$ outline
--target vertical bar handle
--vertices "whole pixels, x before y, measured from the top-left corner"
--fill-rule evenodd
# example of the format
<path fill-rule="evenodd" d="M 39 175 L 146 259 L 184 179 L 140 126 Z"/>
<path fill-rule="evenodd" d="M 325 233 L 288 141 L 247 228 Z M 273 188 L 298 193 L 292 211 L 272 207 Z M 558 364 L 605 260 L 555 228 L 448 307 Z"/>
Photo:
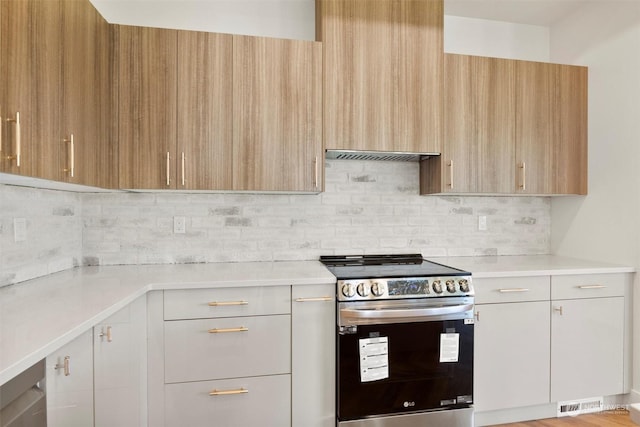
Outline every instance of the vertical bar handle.
<path fill-rule="evenodd" d="M 476 311 L 475 316 L 476 321 L 480 321 L 480 315 L 479 311 Z"/>
<path fill-rule="evenodd" d="M 69 139 L 64 139 L 63 141 L 69 144 L 69 167 L 64 169 L 64 172 L 69 172 L 70 177 L 74 178 L 75 162 L 75 153 L 74 140 L 74 136 L 75 135 L 71 134 Z"/>
<path fill-rule="evenodd" d="M 185 154 L 186 153 L 182 152 L 181 157 L 181 185 L 184 186 L 185 186 Z"/>
<path fill-rule="evenodd" d="M 107 341 L 108 342 L 112 342 L 112 327 L 107 325 L 106 332 L 105 334 L 104 330 L 98 335 L 101 337 L 106 337 Z"/>
<path fill-rule="evenodd" d="M 318 159 L 317 155 L 314 159 L 314 178 L 313 187 L 317 189 L 319 185 L 318 184 Z"/>
<path fill-rule="evenodd" d="M 54 369 L 63 369 L 63 372 L 65 376 L 69 376 L 70 374 L 70 356 L 65 356 L 63 360 L 62 366 L 60 363 L 59 363 L 55 365 Z"/>
<path fill-rule="evenodd" d="M 166 186 L 170 186 L 170 152 L 167 152 L 166 157 Z"/>
<path fill-rule="evenodd" d="M 553 309 L 554 311 L 559 313 L 562 317 L 563 313 L 563 307 L 561 306 L 557 306 L 559 307 L 554 307 Z"/>
<path fill-rule="evenodd" d="M 450 176 L 449 175 L 450 180 L 449 185 L 450 189 L 453 189 L 454 187 L 454 164 L 453 160 L 450 160 L 448 165 L 447 166 L 451 169 L 449 170 Z"/>
<path fill-rule="evenodd" d="M 15 136 L 16 150 L 14 156 L 7 156 L 6 159 L 11 160 L 16 160 L 16 166 L 20 168 L 21 158 L 21 138 L 20 117 L 20 113 L 16 112 L 16 119 L 7 118 L 6 121 L 9 122 L 15 122 Z"/>
<path fill-rule="evenodd" d="M 519 165 L 519 167 L 521 170 L 521 183 L 519 186 L 522 191 L 526 190 L 526 164 L 527 163 L 523 162 Z"/>
<path fill-rule="evenodd" d="M 2 151 L 2 141 L 3 137 L 2 128 L 2 118 L 0 115 L 0 154 Z"/>

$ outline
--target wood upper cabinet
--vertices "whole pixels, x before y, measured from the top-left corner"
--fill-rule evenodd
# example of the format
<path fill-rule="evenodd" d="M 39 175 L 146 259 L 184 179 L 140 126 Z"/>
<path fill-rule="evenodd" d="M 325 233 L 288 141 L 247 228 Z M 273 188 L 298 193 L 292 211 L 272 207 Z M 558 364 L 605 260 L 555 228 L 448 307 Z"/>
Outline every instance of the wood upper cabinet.
<path fill-rule="evenodd" d="M 522 61 L 516 61 L 516 161 L 517 167 L 516 188 L 517 192 L 535 194 L 587 194 L 587 68 L 574 66 Z"/>
<path fill-rule="evenodd" d="M 26 0 L 22 1 L 0 1 L 2 21 L 0 27 L 2 31 L 0 53 L 2 57 L 2 100 L 0 106 L 0 118 L 2 119 L 0 172 L 5 172 L 48 179 L 57 179 L 59 175 L 58 161 L 60 145 L 58 141 L 60 122 L 61 85 L 62 81 L 61 68 L 62 47 L 61 38 L 61 2 L 56 0 L 47 1 Z"/>
<path fill-rule="evenodd" d="M 177 156 L 179 164 L 174 168 L 179 172 L 176 188 L 193 189 L 230 189 L 232 181 L 232 92 L 233 88 L 231 71 L 232 57 L 232 35 L 186 31 L 178 31 L 177 104 Z"/>
<path fill-rule="evenodd" d="M 119 26 L 117 30 L 118 67 L 119 181 L 120 188 L 153 189 L 176 188 L 177 177 L 176 172 L 177 87 L 176 83 L 177 65 L 177 31 L 144 27 Z"/>
<path fill-rule="evenodd" d="M 322 187 L 322 174 L 323 166 L 321 98 L 322 52 L 320 43 L 314 42 L 243 36 L 233 36 L 233 190 L 285 191 L 319 191 Z"/>
<path fill-rule="evenodd" d="M 421 162 L 421 188 L 423 193 L 455 192 L 472 193 L 509 193 L 513 191 L 514 174 L 515 106 L 515 62 L 510 60 L 453 54 L 445 54 L 444 104 L 445 128 L 444 126 L 445 143 L 440 157 L 432 157 Z"/>
<path fill-rule="evenodd" d="M 324 138 L 326 149 L 336 149 L 440 153 L 442 144 L 443 118 L 442 112 L 443 100 L 442 86 L 443 70 L 443 2 L 439 0 L 411 0 L 405 1 L 383 0 L 321 0 L 316 2 L 317 39 L 323 42 L 324 56 Z"/>
<path fill-rule="evenodd" d="M 112 86 L 112 30 L 110 25 L 102 18 L 89 1 L 62 1 L 63 13 L 63 98 L 62 130 L 58 141 L 58 151 L 60 155 L 60 180 L 99 187 L 112 188 L 116 186 L 117 178 L 115 171 L 116 144 L 113 143 Z"/>

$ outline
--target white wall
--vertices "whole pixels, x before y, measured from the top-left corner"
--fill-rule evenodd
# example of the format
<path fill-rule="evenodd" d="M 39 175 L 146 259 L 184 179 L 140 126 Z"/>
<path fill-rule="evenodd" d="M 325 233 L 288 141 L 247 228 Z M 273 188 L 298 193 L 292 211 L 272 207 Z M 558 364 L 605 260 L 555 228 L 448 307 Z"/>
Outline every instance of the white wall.
<path fill-rule="evenodd" d="M 552 251 L 557 254 L 607 261 L 640 267 L 640 136 L 640 1 L 601 1 L 589 3 L 577 13 L 559 22 L 551 28 L 551 59 L 555 62 L 576 63 L 589 66 L 589 195 L 583 198 L 558 198 L 552 200 Z M 635 292 L 634 349 L 635 359 L 633 388 L 640 391 L 640 341 L 640 292 Z"/>
<path fill-rule="evenodd" d="M 453 16 L 445 16 L 444 41 L 444 52 L 453 53 L 546 62 L 549 61 L 549 29 L 546 27 Z"/>

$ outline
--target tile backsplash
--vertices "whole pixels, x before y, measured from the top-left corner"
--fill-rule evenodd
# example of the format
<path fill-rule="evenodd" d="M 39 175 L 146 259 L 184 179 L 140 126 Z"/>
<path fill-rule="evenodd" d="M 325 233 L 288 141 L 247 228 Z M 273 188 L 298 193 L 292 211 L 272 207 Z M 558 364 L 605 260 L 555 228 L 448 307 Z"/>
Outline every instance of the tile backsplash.
<path fill-rule="evenodd" d="M 429 256 L 547 254 L 550 248 L 550 198 L 543 197 L 419 196 L 418 163 L 374 162 L 336 160 L 326 162 L 326 191 L 318 195 L 222 193 L 71 193 L 0 185 L 0 286 L 80 265 L 292 260 L 313 260 L 324 254 L 349 253 L 416 252 Z M 13 218 L 27 218 L 27 240 L 14 243 Z M 178 235 L 173 230 L 175 216 L 185 217 L 186 232 Z M 478 216 L 486 216 L 487 231 L 478 231 Z"/>

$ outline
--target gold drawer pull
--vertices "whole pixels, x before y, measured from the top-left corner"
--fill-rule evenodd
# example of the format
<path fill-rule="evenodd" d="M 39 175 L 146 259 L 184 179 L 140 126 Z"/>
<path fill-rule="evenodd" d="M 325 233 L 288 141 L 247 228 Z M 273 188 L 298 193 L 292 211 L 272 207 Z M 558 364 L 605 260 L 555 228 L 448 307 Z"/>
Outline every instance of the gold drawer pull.
<path fill-rule="evenodd" d="M 70 371 L 70 356 L 65 356 L 62 364 L 59 363 L 54 366 L 54 369 L 59 370 L 57 369 L 62 369 L 65 376 L 69 376 L 71 374 Z"/>
<path fill-rule="evenodd" d="M 603 289 L 607 287 L 604 285 L 581 285 L 583 286 L 578 286 L 579 289 Z"/>
<path fill-rule="evenodd" d="M 503 293 L 512 293 L 523 292 L 527 292 L 530 290 L 527 288 L 507 288 L 505 289 L 499 289 L 498 292 Z"/>
<path fill-rule="evenodd" d="M 318 302 L 333 301 L 333 297 L 328 296 L 324 296 L 322 297 L 318 297 L 300 298 L 296 298 L 295 301 L 298 302 Z"/>
<path fill-rule="evenodd" d="M 219 390 L 215 389 L 210 392 L 209 393 L 210 396 L 219 396 L 230 395 L 245 394 L 249 392 L 249 390 L 244 388 L 239 388 L 241 389 L 229 390 Z"/>
<path fill-rule="evenodd" d="M 107 342 L 112 342 L 112 328 L 111 326 L 107 326 L 105 334 L 104 330 L 103 328 L 101 332 L 99 335 L 103 340 L 106 336 Z"/>
<path fill-rule="evenodd" d="M 223 301 L 221 302 L 215 301 L 211 302 L 207 304 L 212 307 L 221 306 L 229 306 L 248 305 L 248 301 Z"/>
<path fill-rule="evenodd" d="M 242 326 L 234 328 L 213 328 L 208 330 L 208 333 L 225 333 L 240 332 L 244 332 L 250 330 L 246 327 Z"/>

